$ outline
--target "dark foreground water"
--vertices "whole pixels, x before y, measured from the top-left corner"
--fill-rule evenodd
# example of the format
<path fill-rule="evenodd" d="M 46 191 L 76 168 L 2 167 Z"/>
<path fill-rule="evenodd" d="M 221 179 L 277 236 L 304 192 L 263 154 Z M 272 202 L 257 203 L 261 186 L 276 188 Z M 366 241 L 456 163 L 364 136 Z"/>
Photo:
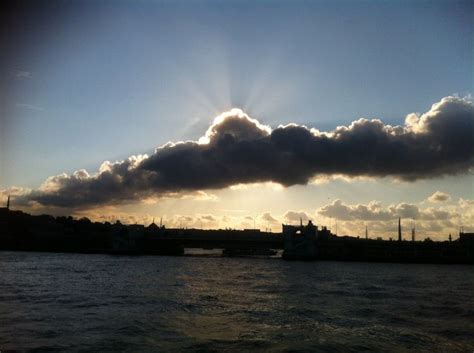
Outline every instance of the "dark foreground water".
<path fill-rule="evenodd" d="M 275 259 L 212 258 L 192 257 L 137 257 L 96 255 L 0 252 L 0 349 L 3 353 L 12 350 L 114 352 L 118 351 L 195 352 L 229 351 L 234 352 L 264 351 L 287 352 L 348 352 L 352 351 L 397 352 L 474 352 L 474 266 L 412 265 L 364 263 L 319 262 L 308 263 L 291 262 Z"/>

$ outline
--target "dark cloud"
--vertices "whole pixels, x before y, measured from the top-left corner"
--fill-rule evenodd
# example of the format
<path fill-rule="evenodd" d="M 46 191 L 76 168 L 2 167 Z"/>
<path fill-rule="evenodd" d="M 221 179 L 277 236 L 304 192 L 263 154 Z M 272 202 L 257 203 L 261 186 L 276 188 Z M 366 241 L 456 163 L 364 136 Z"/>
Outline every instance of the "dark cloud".
<path fill-rule="evenodd" d="M 28 198 L 41 204 L 65 207 L 74 207 L 130 201 L 153 195 L 159 197 L 175 193 L 224 188 L 236 184 L 272 181 L 287 186 L 307 183 L 316 176 L 341 174 L 353 177 L 357 176 L 380 177 L 390 176 L 406 180 L 413 180 L 465 173 L 473 166 L 474 154 L 474 108 L 472 102 L 456 97 L 445 97 L 423 115 L 409 114 L 404 126 L 385 125 L 379 120 L 359 119 L 347 127 L 343 126 L 327 133 L 292 124 L 272 130 L 236 109 L 219 116 L 200 141 L 190 141 L 163 145 L 151 156 L 134 156 L 125 161 L 113 163 L 105 162 L 97 174 L 91 175 L 82 170 L 70 175 L 62 175 L 49 178 L 40 189 L 32 192 Z"/>

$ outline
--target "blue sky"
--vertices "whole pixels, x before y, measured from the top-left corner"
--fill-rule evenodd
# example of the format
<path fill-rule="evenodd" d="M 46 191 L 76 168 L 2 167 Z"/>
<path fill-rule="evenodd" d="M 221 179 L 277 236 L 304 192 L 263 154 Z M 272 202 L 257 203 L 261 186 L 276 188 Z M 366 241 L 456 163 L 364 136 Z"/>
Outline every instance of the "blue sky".
<path fill-rule="evenodd" d="M 465 96 L 473 93 L 473 3 L 452 1 L 181 1 L 177 2 L 157 1 L 85 1 L 59 2 L 53 1 L 24 6 L 12 11 L 2 26 L 1 62 L 2 78 L 1 156 L 0 187 L 18 186 L 36 188 L 49 176 L 84 168 L 94 173 L 103 161 L 122 159 L 134 154 L 148 152 L 168 141 L 200 138 L 217 114 L 235 107 L 241 108 L 254 118 L 273 127 L 292 122 L 327 131 L 361 117 L 379 118 L 388 124 L 403 124 L 406 115 L 412 112 L 425 112 L 442 97 L 454 94 Z M 458 195 L 472 196 L 471 178 L 461 177 L 461 184 L 444 179 L 417 184 L 417 198 L 440 187 L 450 188 Z M 347 186 L 333 191 L 329 198 L 338 198 L 339 189 L 356 203 L 354 190 Z M 398 201 L 402 198 L 398 188 L 384 199 Z"/>

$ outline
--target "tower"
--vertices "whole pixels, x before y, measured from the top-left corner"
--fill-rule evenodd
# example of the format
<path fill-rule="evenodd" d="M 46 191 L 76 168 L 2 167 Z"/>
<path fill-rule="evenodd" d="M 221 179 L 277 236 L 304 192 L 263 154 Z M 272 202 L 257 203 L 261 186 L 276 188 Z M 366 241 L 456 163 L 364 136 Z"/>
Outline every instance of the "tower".
<path fill-rule="evenodd" d="M 6 208 L 8 209 L 6 210 L 9 210 L 10 202 L 10 195 L 8 195 Z"/>
<path fill-rule="evenodd" d="M 402 241 L 402 236 L 401 223 L 401 219 L 399 216 L 398 225 L 398 241 Z"/>
<path fill-rule="evenodd" d="M 414 243 L 415 239 L 415 228 L 416 224 L 414 219 L 413 223 L 412 232 L 411 236 L 412 234 L 412 240 Z"/>
<path fill-rule="evenodd" d="M 365 232 L 365 238 L 367 241 L 368 237 L 368 229 L 366 225 Z"/>

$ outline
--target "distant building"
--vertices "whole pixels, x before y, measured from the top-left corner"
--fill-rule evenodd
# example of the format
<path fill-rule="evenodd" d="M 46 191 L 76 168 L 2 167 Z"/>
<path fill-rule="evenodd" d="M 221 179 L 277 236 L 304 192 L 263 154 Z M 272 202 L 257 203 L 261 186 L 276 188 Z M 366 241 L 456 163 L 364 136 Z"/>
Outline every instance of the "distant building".
<path fill-rule="evenodd" d="M 152 232 L 158 232 L 160 230 L 160 226 L 159 228 L 153 221 L 147 228 L 146 226 L 147 231 Z"/>
<path fill-rule="evenodd" d="M 462 231 L 459 234 L 459 241 L 463 243 L 465 243 L 474 244 L 474 233 L 466 233 Z"/>
<path fill-rule="evenodd" d="M 310 220 L 306 226 L 302 225 L 298 226 L 288 225 L 282 225 L 283 230 L 284 246 L 283 258 L 291 260 L 313 260 L 317 258 L 317 250 L 316 246 L 317 236 L 317 228 Z"/>

